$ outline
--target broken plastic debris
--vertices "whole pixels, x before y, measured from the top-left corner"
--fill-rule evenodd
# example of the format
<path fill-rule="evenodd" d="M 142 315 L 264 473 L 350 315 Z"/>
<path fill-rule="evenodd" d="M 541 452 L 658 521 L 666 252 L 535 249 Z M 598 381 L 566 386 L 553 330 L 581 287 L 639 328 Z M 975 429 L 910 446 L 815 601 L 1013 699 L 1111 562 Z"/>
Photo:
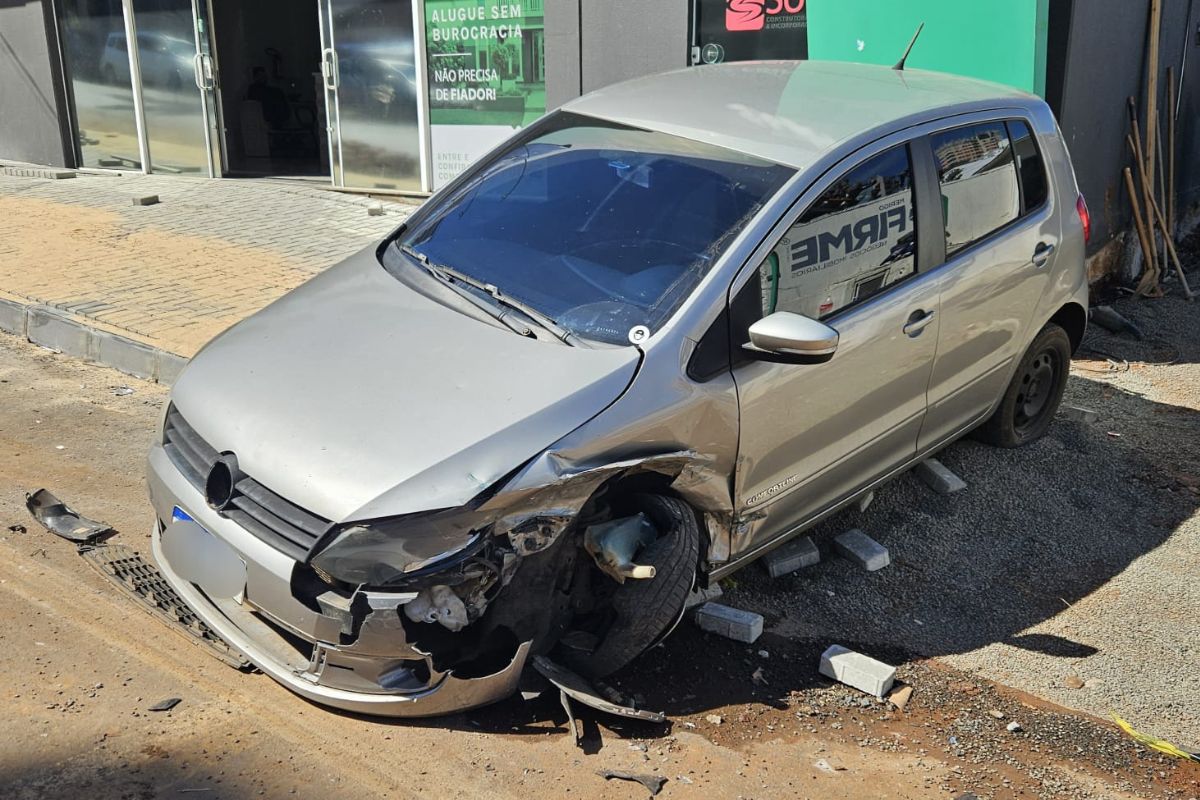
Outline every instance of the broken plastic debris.
<path fill-rule="evenodd" d="M 158 712 L 165 711 L 169 711 L 181 702 L 181 698 L 174 697 L 162 700 L 155 704 L 150 706 L 148 710 Z"/>
<path fill-rule="evenodd" d="M 634 516 L 613 520 L 588 527 L 585 532 L 584 547 L 594 559 L 601 570 L 622 584 L 626 578 L 647 579 L 655 577 L 655 567 L 634 564 L 633 560 L 640 549 L 654 542 L 657 537 L 657 529 L 643 513 Z"/>
<path fill-rule="evenodd" d="M 638 774 L 604 768 L 596 773 L 606 780 L 615 779 L 625 780 L 640 783 L 650 792 L 651 796 L 656 796 L 661 792 L 663 785 L 667 782 L 667 778 L 663 776 L 644 774 Z"/>
<path fill-rule="evenodd" d="M 46 489 L 40 489 L 26 496 L 26 506 L 35 519 L 52 533 L 75 543 L 95 543 L 116 533 L 108 524 L 82 517 Z"/>
<path fill-rule="evenodd" d="M 622 706 L 604 699 L 583 677 L 542 655 L 533 657 L 533 667 L 544 677 L 559 688 L 564 700 L 564 707 L 570 708 L 565 698 L 569 697 L 597 710 L 624 717 L 660 723 L 666 720 L 664 713 Z"/>

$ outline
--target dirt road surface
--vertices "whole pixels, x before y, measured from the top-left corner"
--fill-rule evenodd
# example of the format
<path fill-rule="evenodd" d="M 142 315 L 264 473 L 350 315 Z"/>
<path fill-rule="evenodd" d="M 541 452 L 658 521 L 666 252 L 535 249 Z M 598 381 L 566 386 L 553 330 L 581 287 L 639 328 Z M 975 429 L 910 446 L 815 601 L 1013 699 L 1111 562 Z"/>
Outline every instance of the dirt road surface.
<path fill-rule="evenodd" d="M 0 334 L 0 791 L 7 800 L 50 797 L 127 798 L 527 797 L 644 798 L 640 784 L 603 780 L 596 771 L 611 768 L 665 776 L 661 797 L 957 798 L 962 797 L 1195 797 L 1200 795 L 1200 769 L 1139 748 L 1109 725 L 947 666 L 893 651 L 916 694 L 903 712 L 817 677 L 814 639 L 774 634 L 749 647 L 708 636 L 687 625 L 621 676 L 620 687 L 669 712 L 668 725 L 631 724 L 584 712 L 583 748 L 574 747 L 556 696 L 511 700 L 490 708 L 432 721 L 387 722 L 329 712 L 298 699 L 263 676 L 236 673 L 137 608 L 89 567 L 67 543 L 41 530 L 24 509 L 24 492 L 47 486 L 83 514 L 112 523 L 121 541 L 148 556 L 149 511 L 142 476 L 144 455 L 158 425 L 166 390 L 105 369 L 85 366 Z M 169 696 L 183 699 L 172 711 L 151 712 L 148 707 Z M 756 666 L 765 666 L 766 684 L 751 681 Z M 1009 734 L 1004 725 L 1018 720 L 1025 730 Z"/>

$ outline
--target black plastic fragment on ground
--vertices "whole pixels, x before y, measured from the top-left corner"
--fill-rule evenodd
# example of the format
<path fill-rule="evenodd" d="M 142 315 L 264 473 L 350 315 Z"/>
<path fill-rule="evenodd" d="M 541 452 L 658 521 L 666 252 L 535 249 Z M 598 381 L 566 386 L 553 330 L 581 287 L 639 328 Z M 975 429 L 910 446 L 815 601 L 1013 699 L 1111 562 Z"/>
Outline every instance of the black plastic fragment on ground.
<path fill-rule="evenodd" d="M 26 495 L 26 506 L 35 519 L 49 531 L 60 537 L 79 544 L 96 543 L 117 533 L 106 523 L 94 521 L 80 515 L 46 489 L 40 489 L 33 493 Z"/>
<path fill-rule="evenodd" d="M 148 708 L 149 711 L 158 712 L 169 711 L 181 702 L 182 698 L 174 697 L 172 698 L 167 698 L 156 703 Z"/>

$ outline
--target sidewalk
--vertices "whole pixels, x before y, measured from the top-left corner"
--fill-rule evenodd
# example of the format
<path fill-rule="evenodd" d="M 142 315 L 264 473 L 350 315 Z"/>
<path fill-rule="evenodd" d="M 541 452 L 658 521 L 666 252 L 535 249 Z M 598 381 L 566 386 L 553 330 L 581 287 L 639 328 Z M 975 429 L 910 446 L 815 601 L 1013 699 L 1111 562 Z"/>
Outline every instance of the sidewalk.
<path fill-rule="evenodd" d="M 110 176 L 84 175 L 62 180 L 0 174 L 0 330 L 27 336 L 33 342 L 168 383 L 182 363 L 212 337 L 348 255 L 374 243 L 401 223 L 416 205 L 337 193 L 312 185 L 279 181 L 209 180 L 150 175 Z M 159 204 L 136 206 L 133 198 L 157 194 Z M 382 205 L 383 215 L 368 215 L 368 207 Z"/>

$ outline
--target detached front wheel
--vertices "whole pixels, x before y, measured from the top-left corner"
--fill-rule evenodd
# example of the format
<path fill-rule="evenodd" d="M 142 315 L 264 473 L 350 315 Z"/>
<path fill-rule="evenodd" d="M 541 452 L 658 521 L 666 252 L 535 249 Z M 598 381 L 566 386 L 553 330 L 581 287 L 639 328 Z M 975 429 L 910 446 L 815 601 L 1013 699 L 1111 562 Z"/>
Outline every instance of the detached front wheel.
<path fill-rule="evenodd" d="M 1030 443 L 1046 433 L 1061 402 L 1069 375 L 1071 344 L 1067 333 L 1058 325 L 1050 323 L 1041 330 L 1026 352 L 999 406 L 993 414 L 977 431 L 978 438 L 997 447 L 1014 448 Z"/>
<path fill-rule="evenodd" d="M 699 558 L 700 533 L 696 515 L 688 504 L 676 498 L 657 495 L 639 495 L 632 498 L 631 508 L 646 515 L 658 530 L 658 539 L 642 548 L 636 559 L 638 564 L 654 566 L 656 577 L 649 579 L 628 579 L 617 588 L 611 599 L 612 623 L 592 654 L 577 660 L 579 671 L 592 678 L 604 677 L 624 667 L 667 635 L 681 619 L 687 597 L 694 585 Z"/>

